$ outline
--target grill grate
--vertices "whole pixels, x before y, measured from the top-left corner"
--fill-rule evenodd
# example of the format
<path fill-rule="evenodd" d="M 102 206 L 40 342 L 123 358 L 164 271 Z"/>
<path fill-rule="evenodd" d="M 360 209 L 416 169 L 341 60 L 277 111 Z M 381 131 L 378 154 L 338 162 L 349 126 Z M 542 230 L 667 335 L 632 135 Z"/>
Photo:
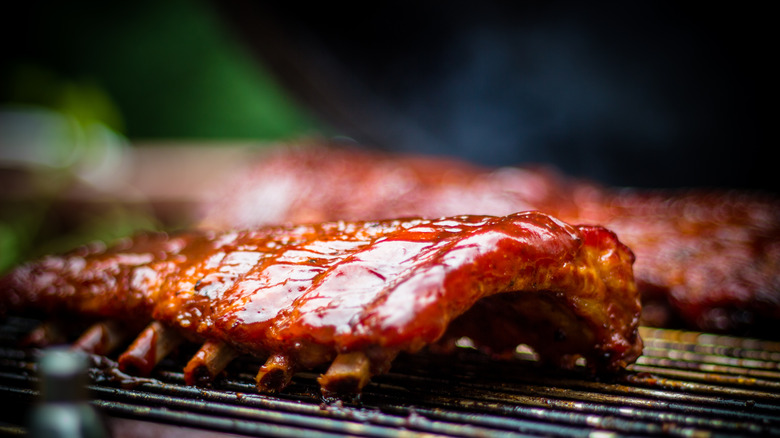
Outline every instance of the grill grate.
<path fill-rule="evenodd" d="M 92 403 L 108 416 L 116 436 L 131 436 L 130 422 L 158 428 L 189 428 L 206 435 L 295 436 L 327 437 L 348 435 L 376 437 L 401 436 L 546 436 L 589 437 L 670 435 L 675 436 L 780 436 L 780 343 L 672 330 L 642 328 L 646 345 L 645 354 L 623 375 L 600 381 L 576 372 L 563 373 L 540 369 L 527 353 L 507 361 L 491 360 L 470 349 L 459 351 L 456 358 L 428 353 L 398 357 L 389 374 L 375 377 L 358 400 L 326 402 L 321 399 L 316 381 L 318 371 L 297 374 L 289 387 L 280 394 L 268 396 L 255 393 L 253 377 L 260 363 L 243 358 L 231 364 L 226 375 L 209 388 L 186 387 L 181 370 L 188 350 L 162 362 L 153 377 L 131 386 L 106 378 L 104 369 L 93 367 Z M 35 351 L 15 348 L 15 343 L 36 321 L 10 317 L 0 329 L 0 397 L 17 408 L 0 411 L 0 433 L 19 436 L 25 433 L 24 412 L 36 401 Z"/>

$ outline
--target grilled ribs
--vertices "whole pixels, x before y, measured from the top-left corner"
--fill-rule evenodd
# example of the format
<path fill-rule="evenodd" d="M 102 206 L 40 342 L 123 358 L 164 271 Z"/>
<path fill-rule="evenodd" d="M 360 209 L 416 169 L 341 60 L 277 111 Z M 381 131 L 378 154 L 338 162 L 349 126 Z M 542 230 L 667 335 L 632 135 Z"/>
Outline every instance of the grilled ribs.
<path fill-rule="evenodd" d="M 572 223 L 600 224 L 613 231 L 636 253 L 635 276 L 644 302 L 643 323 L 648 325 L 685 327 L 702 330 L 767 336 L 780 315 L 780 200 L 765 194 L 734 191 L 608 189 L 592 182 L 567 178 L 552 168 L 536 167 L 487 169 L 452 159 L 381 153 L 363 149 L 308 146 L 275 151 L 219 194 L 219 201 L 207 206 L 203 225 L 217 229 L 287 222 L 334 220 L 369 220 L 410 215 L 433 218 L 446 215 L 473 214 L 502 215 L 524 210 L 540 210 Z"/>
<path fill-rule="evenodd" d="M 122 370 L 146 375 L 171 350 L 185 340 L 204 344 L 184 369 L 187 383 L 208 382 L 239 354 L 250 354 L 266 359 L 257 376 L 258 390 L 271 392 L 285 387 L 294 372 L 331 363 L 319 380 L 325 394 L 359 393 L 373 375 L 386 371 L 398 352 L 415 352 L 432 343 L 443 348 L 466 336 L 480 349 L 498 354 L 514 351 L 520 343 L 533 347 L 542 362 L 570 368 L 581 357 L 594 371 L 618 370 L 638 357 L 642 349 L 638 331 L 640 304 L 632 274 L 633 254 L 608 230 L 595 226 L 573 226 L 536 211 L 501 216 L 460 216 L 429 220 L 414 218 L 368 222 L 332 222 L 304 225 L 272 226 L 246 231 L 219 232 L 203 230 L 171 235 L 145 234 L 109 247 L 93 245 L 19 266 L 0 280 L 0 313 L 35 312 L 45 315 L 78 315 L 98 322 L 75 343 L 84 350 L 106 353 L 108 340 L 148 324 L 118 360 Z"/>

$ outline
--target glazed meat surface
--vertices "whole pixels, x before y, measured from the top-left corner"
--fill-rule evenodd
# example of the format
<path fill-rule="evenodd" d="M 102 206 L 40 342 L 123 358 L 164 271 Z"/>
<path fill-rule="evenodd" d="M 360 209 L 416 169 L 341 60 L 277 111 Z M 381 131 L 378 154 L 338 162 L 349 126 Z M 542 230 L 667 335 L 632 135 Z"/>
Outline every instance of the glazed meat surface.
<path fill-rule="evenodd" d="M 572 223 L 600 224 L 613 231 L 636 253 L 635 275 L 644 303 L 643 323 L 656 326 L 684 326 L 701 330 L 742 333 L 765 337 L 780 315 L 780 201 L 767 195 L 734 191 L 637 190 L 605 188 L 594 183 L 567 178 L 552 169 L 540 167 L 487 169 L 450 159 L 393 154 L 320 146 L 281 149 L 264 156 L 249 174 L 241 174 L 235 183 L 228 185 L 217 203 L 207 205 L 203 226 L 217 229 L 314 220 L 368 220 L 409 215 L 433 218 L 447 215 L 468 214 L 502 215 L 523 210 L 540 210 Z"/>
<path fill-rule="evenodd" d="M 595 370 L 617 370 L 634 360 L 642 351 L 637 331 L 640 307 L 632 272 L 633 254 L 608 230 L 595 226 L 572 226 L 542 213 L 528 212 L 501 216 L 461 216 L 430 220 L 415 218 L 369 222 L 337 222 L 269 227 L 235 232 L 198 231 L 171 236 L 154 234 L 139 236 L 108 248 L 96 244 L 20 266 L 1 280 L 0 310 L 7 312 L 35 311 L 50 315 L 71 315 L 117 321 L 134 330 L 154 320 L 119 361 L 147 373 L 150 365 L 137 357 L 157 348 L 162 331 L 173 330 L 192 341 L 207 343 L 193 360 L 198 364 L 229 361 L 237 353 L 269 358 L 257 378 L 260 389 L 280 389 L 292 371 L 333 362 L 321 381 L 325 393 L 358 392 L 370 376 L 384 371 L 398 351 L 414 352 L 434 342 L 443 347 L 466 335 L 481 349 L 498 354 L 514 351 L 518 344 L 529 344 L 544 362 L 570 368 L 579 357 Z M 201 378 L 190 373 L 190 382 Z"/>

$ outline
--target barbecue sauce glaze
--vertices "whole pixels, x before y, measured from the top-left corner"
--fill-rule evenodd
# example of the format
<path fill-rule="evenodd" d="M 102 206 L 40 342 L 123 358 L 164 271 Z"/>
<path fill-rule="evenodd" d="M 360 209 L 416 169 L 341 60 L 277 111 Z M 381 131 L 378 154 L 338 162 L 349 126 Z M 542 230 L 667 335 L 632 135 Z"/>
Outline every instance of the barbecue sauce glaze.
<path fill-rule="evenodd" d="M 154 319 L 194 341 L 219 340 L 242 352 L 262 357 L 282 353 L 306 369 L 331 360 L 337 355 L 361 350 L 370 358 L 391 357 L 399 351 L 413 352 L 431 343 L 446 344 L 466 335 L 482 349 L 495 353 L 511 352 L 522 342 L 536 349 L 542 361 L 569 367 L 577 357 L 585 357 L 589 366 L 599 370 L 617 370 L 634 360 L 642 350 L 637 330 L 640 307 L 632 272 L 633 254 L 609 230 L 594 226 L 571 226 L 543 213 L 527 212 L 505 216 L 461 216 L 430 220 L 417 218 L 361 222 L 338 222 L 270 227 L 230 232 L 195 231 L 176 235 L 148 234 L 129 239 L 109 248 L 94 244 L 61 256 L 52 256 L 21 266 L 2 279 L 0 309 L 7 311 L 37 310 L 50 315 L 73 313 L 89 318 L 118 320 L 133 328 Z"/>

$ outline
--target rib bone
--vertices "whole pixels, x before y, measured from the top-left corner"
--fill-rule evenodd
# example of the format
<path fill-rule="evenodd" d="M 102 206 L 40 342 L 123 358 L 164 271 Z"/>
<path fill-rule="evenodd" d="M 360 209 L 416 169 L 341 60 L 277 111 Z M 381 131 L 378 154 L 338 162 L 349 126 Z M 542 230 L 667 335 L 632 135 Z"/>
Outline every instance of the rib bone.
<path fill-rule="evenodd" d="M 109 353 L 115 349 L 127 336 L 127 331 L 122 329 L 115 321 L 104 321 L 93 325 L 87 330 L 73 343 L 72 348 L 78 350 L 88 353 L 100 355 L 104 355 Z"/>
<path fill-rule="evenodd" d="M 324 395 L 339 394 L 355 394 L 360 393 L 363 387 L 367 384 L 371 377 L 371 362 L 364 352 L 360 351 L 338 355 L 329 368 L 326 373 L 317 379 L 320 384 Z"/>
<path fill-rule="evenodd" d="M 174 330 L 164 326 L 160 322 L 154 321 L 147 326 L 131 345 L 119 358 L 119 366 L 121 371 L 145 376 L 150 374 L 152 370 L 158 363 L 184 340 L 182 336 Z"/>
<path fill-rule="evenodd" d="M 42 348 L 52 345 L 65 343 L 67 340 L 66 331 L 59 321 L 52 320 L 50 321 L 45 321 L 36 327 L 21 340 L 20 345 L 26 347 L 35 347 Z"/>
<path fill-rule="evenodd" d="M 209 383 L 234 359 L 238 356 L 238 352 L 228 345 L 218 341 L 210 341 L 203 344 L 197 353 L 193 356 L 184 369 L 184 378 L 187 385 L 203 385 Z"/>
<path fill-rule="evenodd" d="M 284 354 L 275 354 L 268 358 L 264 365 L 260 367 L 259 371 L 256 377 L 256 385 L 259 392 L 276 392 L 286 387 L 289 383 L 296 370 L 295 362 L 288 356 Z"/>

